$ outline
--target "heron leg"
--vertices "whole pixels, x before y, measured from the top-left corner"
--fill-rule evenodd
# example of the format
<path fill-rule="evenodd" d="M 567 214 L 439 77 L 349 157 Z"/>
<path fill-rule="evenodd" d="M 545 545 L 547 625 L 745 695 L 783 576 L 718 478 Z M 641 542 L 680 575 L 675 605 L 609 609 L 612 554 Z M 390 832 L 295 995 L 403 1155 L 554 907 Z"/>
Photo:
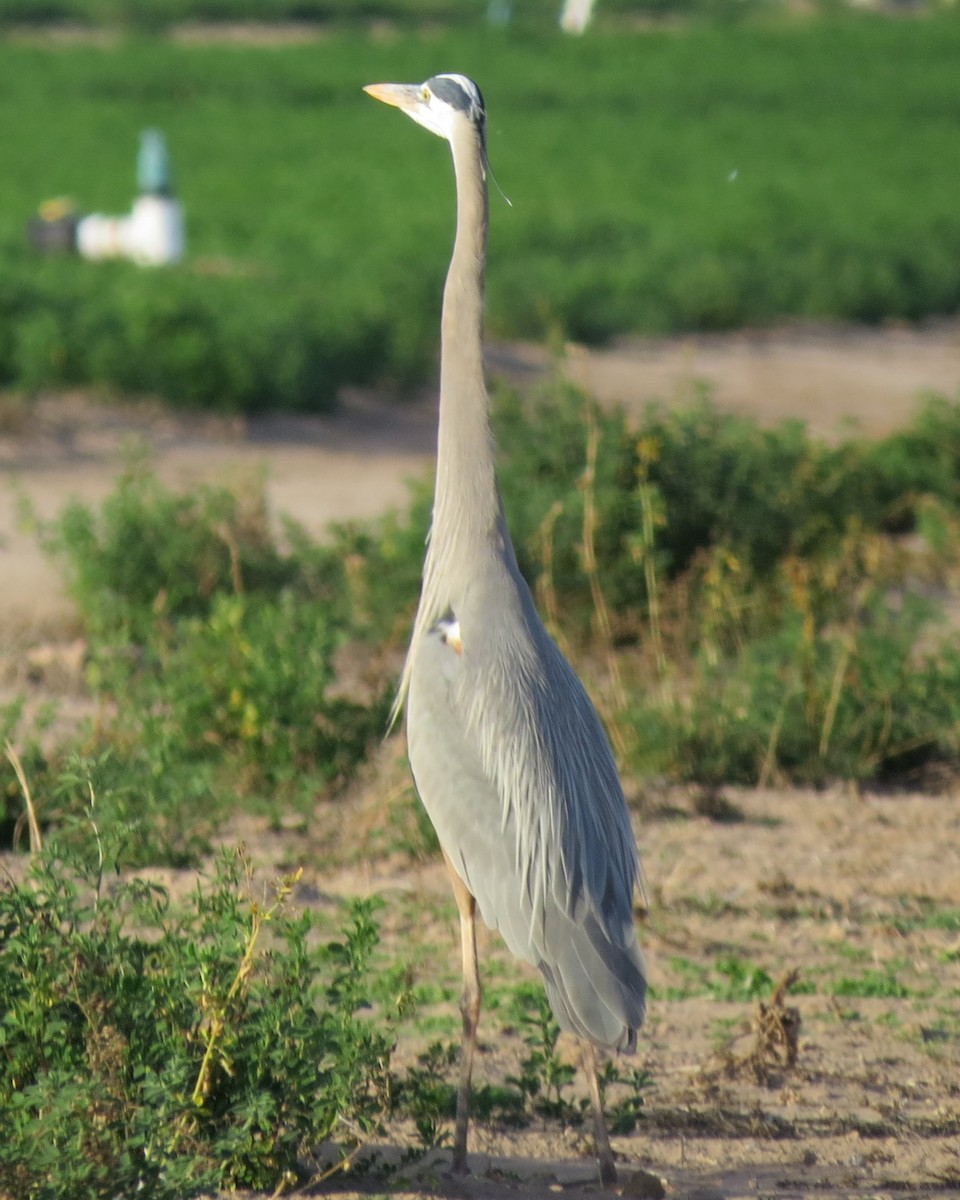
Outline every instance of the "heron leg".
<path fill-rule="evenodd" d="M 463 987 L 460 1004 L 463 1031 L 460 1081 L 457 1093 L 456 1119 L 452 1163 L 454 1173 L 458 1175 L 468 1174 L 467 1143 L 472 1074 L 481 1004 L 481 989 L 479 977 L 476 936 L 476 901 L 447 858 L 447 863 L 460 916 Z"/>
<path fill-rule="evenodd" d="M 603 1187 L 611 1187 L 616 1183 L 617 1175 L 607 1129 L 600 1092 L 596 1051 L 594 1045 L 583 1039 L 583 1059 L 594 1117 L 595 1136 L 601 1183 Z"/>

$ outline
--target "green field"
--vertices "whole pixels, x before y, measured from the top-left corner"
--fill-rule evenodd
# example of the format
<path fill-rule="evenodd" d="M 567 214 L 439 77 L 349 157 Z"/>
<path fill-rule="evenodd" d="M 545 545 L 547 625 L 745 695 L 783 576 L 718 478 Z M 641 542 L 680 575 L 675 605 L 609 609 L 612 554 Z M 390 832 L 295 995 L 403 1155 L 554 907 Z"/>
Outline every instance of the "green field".
<path fill-rule="evenodd" d="M 558 336 L 594 341 L 620 333 L 720 329 L 797 317 L 876 321 L 955 311 L 960 301 L 960 220 L 956 131 L 960 105 L 960 20 L 950 15 L 905 21 L 863 17 L 716 25 L 630 35 L 609 29 L 578 40 L 529 29 L 395 32 L 378 40 L 358 31 L 331 31 L 315 43 L 280 48 L 176 44 L 166 39 L 120 39 L 105 46 L 6 44 L 0 49 L 0 133 L 6 160 L 0 184 L 0 384 L 26 390 L 82 382 L 226 409 L 318 408 L 332 402 L 342 382 L 407 383 L 427 377 L 435 345 L 439 291 L 450 242 L 453 196 L 446 149 L 364 98 L 360 86 L 378 79 L 420 79 L 445 68 L 465 71 L 479 80 L 488 100 L 490 156 L 511 208 L 494 196 L 488 281 L 490 330 L 497 336 Z M 68 194 L 82 211 L 124 212 L 132 199 L 138 130 L 149 124 L 166 131 L 188 219 L 189 259 L 182 267 L 150 273 L 122 265 L 38 260 L 24 248 L 24 222 L 46 197 Z"/>

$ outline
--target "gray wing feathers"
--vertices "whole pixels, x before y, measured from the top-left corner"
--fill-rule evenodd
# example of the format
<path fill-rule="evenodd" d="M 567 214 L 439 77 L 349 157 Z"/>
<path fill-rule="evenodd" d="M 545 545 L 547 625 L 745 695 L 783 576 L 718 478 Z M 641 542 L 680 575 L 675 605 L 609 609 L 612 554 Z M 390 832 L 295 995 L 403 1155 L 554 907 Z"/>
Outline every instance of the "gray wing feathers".
<path fill-rule="evenodd" d="M 644 1013 L 645 974 L 633 924 L 632 902 L 640 865 L 610 746 L 589 697 L 521 594 L 515 593 L 517 608 L 506 621 L 483 621 L 483 640 L 472 638 L 469 605 L 457 612 L 465 647 L 462 660 L 435 636 L 424 637 L 417 649 L 409 693 L 410 758 L 417 786 L 447 854 L 476 899 L 485 923 L 500 930 L 511 951 L 540 967 L 559 1024 L 600 1044 L 631 1050 Z"/>
<path fill-rule="evenodd" d="M 547 942 L 557 949 L 556 962 L 541 961 L 540 965 L 549 999 L 561 1025 L 600 1044 L 631 1052 L 635 1047 L 637 1030 L 642 1022 L 645 981 L 641 965 L 630 947 L 615 947 L 599 928 L 581 928 L 560 923 Z"/>

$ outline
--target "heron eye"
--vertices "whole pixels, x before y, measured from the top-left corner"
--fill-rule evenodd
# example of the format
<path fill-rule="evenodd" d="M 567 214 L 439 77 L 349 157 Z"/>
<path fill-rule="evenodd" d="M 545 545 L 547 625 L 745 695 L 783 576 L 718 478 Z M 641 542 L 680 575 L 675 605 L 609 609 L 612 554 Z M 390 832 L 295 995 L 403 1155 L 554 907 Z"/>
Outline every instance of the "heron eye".
<path fill-rule="evenodd" d="M 421 89 L 421 99 L 425 102 L 429 102 L 431 95 L 430 89 L 425 85 Z"/>

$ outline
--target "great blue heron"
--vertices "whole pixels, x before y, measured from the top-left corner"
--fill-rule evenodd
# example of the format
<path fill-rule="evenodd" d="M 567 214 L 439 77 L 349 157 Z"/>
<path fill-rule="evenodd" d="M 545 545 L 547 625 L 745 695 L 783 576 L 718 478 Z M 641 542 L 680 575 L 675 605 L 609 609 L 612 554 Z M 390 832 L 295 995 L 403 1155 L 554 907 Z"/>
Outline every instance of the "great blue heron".
<path fill-rule="evenodd" d="M 599 1093 L 594 1046 L 632 1051 L 644 1016 L 646 978 L 631 911 L 640 864 L 612 752 L 598 716 L 579 680 L 543 626 L 516 560 L 496 480 L 482 353 L 483 280 L 487 231 L 485 108 L 478 86 L 460 74 L 440 74 L 421 84 L 376 84 L 364 89 L 373 97 L 398 108 L 451 145 L 457 192 L 456 236 L 443 297 L 438 447 L 434 504 L 421 596 L 395 708 L 406 704 L 409 759 L 418 792 L 436 830 L 449 869 L 460 917 L 464 986 L 461 1001 L 463 1040 L 453 1155 L 454 1172 L 466 1173 L 469 1096 L 481 997 L 476 948 L 475 909 L 490 928 L 499 929 L 511 952 L 539 967 L 559 1026 L 583 1038 L 602 1182 L 616 1179 Z"/>

